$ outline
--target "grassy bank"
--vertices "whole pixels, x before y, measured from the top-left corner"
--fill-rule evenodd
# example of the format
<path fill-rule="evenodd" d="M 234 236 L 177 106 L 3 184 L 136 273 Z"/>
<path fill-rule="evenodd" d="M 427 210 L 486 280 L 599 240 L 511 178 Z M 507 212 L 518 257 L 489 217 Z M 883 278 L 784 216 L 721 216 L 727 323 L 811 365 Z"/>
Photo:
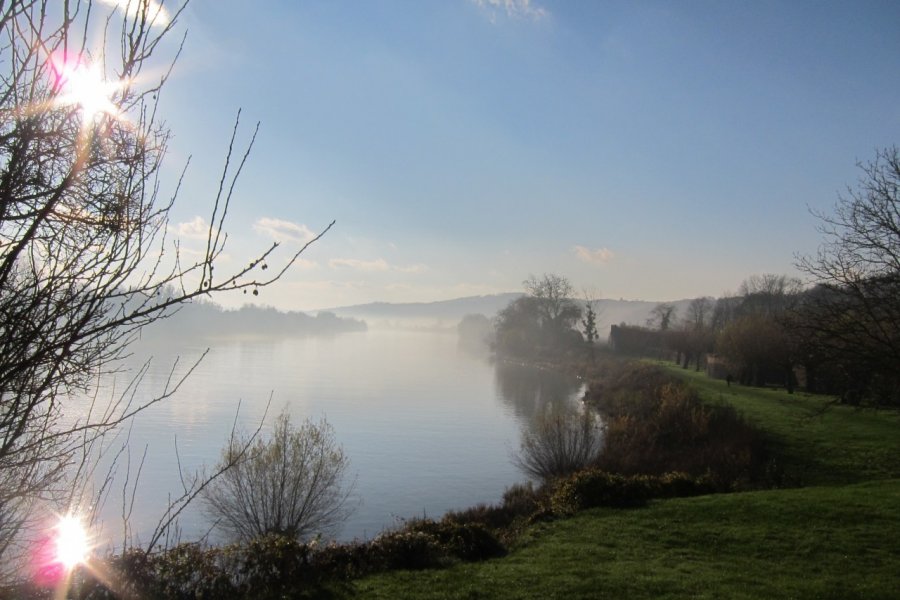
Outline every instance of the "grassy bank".
<path fill-rule="evenodd" d="M 576 517 L 535 526 L 521 545 L 506 558 L 433 571 L 388 573 L 356 582 L 355 587 L 362 598 L 724 598 L 895 598 L 900 555 L 900 413 L 835 406 L 827 397 L 727 385 L 693 372 L 668 366 L 664 367 L 689 380 L 706 401 L 731 404 L 766 433 L 768 444 L 785 472 L 785 484 L 811 487 L 655 501 L 645 508 L 629 510 L 597 509 L 581 513 Z"/>
<path fill-rule="evenodd" d="M 708 401 L 729 403 L 766 433 L 770 449 L 782 462 L 789 482 L 798 485 L 830 485 L 900 477 L 900 412 L 893 410 L 862 409 L 834 404 L 831 397 L 801 393 L 788 394 L 785 390 L 756 388 L 733 385 L 729 387 L 724 381 L 709 379 L 702 373 L 682 369 L 669 363 L 657 363 L 672 373 L 684 378 Z"/>
<path fill-rule="evenodd" d="M 747 598 L 896 598 L 896 578 L 900 565 L 900 481 L 888 480 L 841 487 L 825 487 L 709 496 L 653 502 L 646 509 L 626 510 L 601 509 L 585 512 L 574 518 L 536 527 L 532 540 L 507 558 L 436 571 L 391 573 L 363 580 L 356 587 L 362 598 Z"/>

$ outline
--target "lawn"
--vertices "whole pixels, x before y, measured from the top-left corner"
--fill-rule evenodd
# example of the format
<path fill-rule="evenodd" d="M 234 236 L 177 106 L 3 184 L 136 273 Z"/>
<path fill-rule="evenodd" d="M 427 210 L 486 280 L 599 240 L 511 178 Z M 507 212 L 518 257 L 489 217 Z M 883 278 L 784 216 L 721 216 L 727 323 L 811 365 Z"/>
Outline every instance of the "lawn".
<path fill-rule="evenodd" d="M 663 366 L 690 381 L 707 401 L 729 403 L 766 432 L 771 449 L 786 474 L 787 485 L 809 487 L 717 495 L 652 502 L 647 508 L 627 510 L 601 509 L 584 512 L 573 518 L 537 525 L 508 557 L 483 563 L 461 564 L 445 570 L 389 573 L 355 582 L 355 589 L 362 598 L 898 598 L 900 575 L 900 412 L 836 406 L 828 397 L 731 385 L 670 365 Z"/>
<path fill-rule="evenodd" d="M 782 462 L 789 481 L 796 485 L 823 485 L 859 482 L 875 479 L 900 477 L 900 411 L 850 407 L 838 405 L 830 397 L 797 392 L 789 395 L 785 390 L 747 387 L 707 378 L 703 373 L 682 369 L 669 363 L 658 363 L 671 372 L 687 379 L 707 401 L 730 403 L 749 420 L 766 432 L 771 449 Z"/>
<path fill-rule="evenodd" d="M 900 549 L 900 480 L 884 480 L 840 487 L 823 487 L 709 496 L 655 502 L 643 509 L 625 510 L 604 509 L 588 511 L 570 519 L 537 526 L 530 541 L 505 558 L 482 563 L 459 565 L 447 570 L 390 573 L 357 582 L 356 589 L 363 598 L 868 598 L 897 598 Z"/>

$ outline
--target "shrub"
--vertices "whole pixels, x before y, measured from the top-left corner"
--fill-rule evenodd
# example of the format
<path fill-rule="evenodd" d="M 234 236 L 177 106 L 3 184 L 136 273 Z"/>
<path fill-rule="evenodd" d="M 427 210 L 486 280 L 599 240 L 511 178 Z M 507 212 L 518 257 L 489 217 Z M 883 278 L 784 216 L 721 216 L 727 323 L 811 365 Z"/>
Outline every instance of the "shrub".
<path fill-rule="evenodd" d="M 220 554 L 217 550 L 196 544 L 184 543 L 153 557 L 153 580 L 161 598 L 195 598 L 199 597 L 212 598 L 228 594 L 232 591 L 231 581 L 217 558 Z"/>
<path fill-rule="evenodd" d="M 237 540 L 248 541 L 271 533 L 297 539 L 309 538 L 312 534 L 330 532 L 348 516 L 347 501 L 350 491 L 343 486 L 344 476 L 349 466 L 349 460 L 335 440 L 333 429 L 324 419 L 318 423 L 306 420 L 298 427 L 293 426 L 287 413 L 283 412 L 277 419 L 270 439 L 252 441 L 246 436 L 233 438 L 223 453 L 222 464 L 223 474 L 204 490 L 203 501 L 216 526 Z"/>
<path fill-rule="evenodd" d="M 309 547 L 290 537 L 271 534 L 256 538 L 241 546 L 233 546 L 229 555 L 230 560 L 227 568 L 237 589 L 246 594 L 252 594 L 258 597 L 277 597 L 289 591 L 302 591 L 313 577 L 309 565 Z"/>
<path fill-rule="evenodd" d="M 551 497 L 551 508 L 555 514 L 571 514 L 580 510 L 601 506 L 622 508 L 642 506 L 651 499 L 691 496 L 714 492 L 714 486 L 706 477 L 696 478 L 684 473 L 668 473 L 660 476 L 646 475 L 636 475 L 626 476 L 596 469 L 576 473 L 559 483 Z"/>
<path fill-rule="evenodd" d="M 525 524 L 532 515 L 540 510 L 546 499 L 546 493 L 543 488 L 536 490 L 530 482 L 522 484 L 516 484 L 508 488 L 504 493 L 502 502 L 498 505 L 481 504 L 459 511 L 448 511 L 442 520 L 460 524 L 477 524 L 499 533 L 503 536 L 505 530 L 511 528 L 517 523 Z"/>
<path fill-rule="evenodd" d="M 592 411 L 570 409 L 564 411 L 539 417 L 534 424 L 532 429 L 523 431 L 520 451 L 515 457 L 515 462 L 520 469 L 530 476 L 546 482 L 586 468 L 596 462 L 603 448 L 603 434 L 597 418 Z"/>
<path fill-rule="evenodd" d="M 396 569 L 417 570 L 441 566 L 447 563 L 447 559 L 437 539 L 425 532 L 401 530 L 380 535 L 368 544 L 368 550 L 370 567 L 379 570 L 389 570 Z"/>
<path fill-rule="evenodd" d="M 618 507 L 642 506 L 652 495 L 652 479 L 645 476 L 628 477 L 599 470 L 588 470 L 574 474 L 559 484 L 551 498 L 551 507 L 556 514 L 569 514 L 583 509 L 601 506 Z"/>
<path fill-rule="evenodd" d="M 706 475 L 698 477 L 693 477 L 687 473 L 679 472 L 673 472 L 664 474 L 658 478 L 658 484 L 659 498 L 688 497 L 713 493 L 717 491 L 713 479 Z"/>
<path fill-rule="evenodd" d="M 446 556 L 456 558 L 468 562 L 484 560 L 505 555 L 507 550 L 500 542 L 484 525 L 477 523 L 459 523 L 449 519 L 444 519 L 438 522 L 427 520 L 418 521 L 410 524 L 407 529 L 431 536 L 439 545 L 442 551 Z"/>

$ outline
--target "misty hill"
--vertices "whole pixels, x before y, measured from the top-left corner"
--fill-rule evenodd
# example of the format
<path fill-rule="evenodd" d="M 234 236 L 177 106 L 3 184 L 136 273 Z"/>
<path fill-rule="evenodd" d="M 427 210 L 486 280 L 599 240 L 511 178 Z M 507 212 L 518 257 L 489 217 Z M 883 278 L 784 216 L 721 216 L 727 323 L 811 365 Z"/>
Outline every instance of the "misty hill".
<path fill-rule="evenodd" d="M 364 331 L 368 328 L 364 321 L 323 311 L 314 316 L 301 312 L 283 312 L 273 308 L 247 305 L 237 310 L 227 310 L 214 303 L 201 301 L 185 305 L 176 313 L 142 330 L 141 338 L 148 341 L 177 338 L 209 339 L 228 337 L 283 337 L 317 335 L 327 335 L 355 331 Z"/>
<path fill-rule="evenodd" d="M 390 303 L 380 302 L 327 309 L 329 312 L 341 317 L 363 319 L 372 327 L 416 329 L 454 329 L 464 316 L 471 314 L 481 314 L 491 318 L 513 301 L 523 295 L 522 293 L 505 293 L 494 295 L 465 297 L 451 300 L 423 303 Z M 598 330 L 603 340 L 608 334 L 610 325 L 622 323 L 644 325 L 658 301 L 621 300 L 599 299 L 596 305 L 598 313 Z M 690 298 L 672 302 L 679 317 L 685 314 Z"/>
<path fill-rule="evenodd" d="M 522 296 L 522 293 L 506 293 L 494 295 L 465 297 L 451 300 L 422 303 L 392 303 L 380 302 L 326 309 L 337 316 L 363 319 L 372 327 L 440 329 L 453 329 L 466 314 L 481 314 L 491 317 L 514 300 Z"/>

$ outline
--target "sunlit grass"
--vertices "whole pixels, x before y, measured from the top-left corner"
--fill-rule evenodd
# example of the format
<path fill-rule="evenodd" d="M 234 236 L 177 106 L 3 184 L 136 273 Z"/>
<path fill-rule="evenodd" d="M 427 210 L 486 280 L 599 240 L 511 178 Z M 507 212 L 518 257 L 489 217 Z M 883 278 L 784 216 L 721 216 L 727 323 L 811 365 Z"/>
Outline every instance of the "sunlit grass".
<path fill-rule="evenodd" d="M 896 598 L 896 575 L 900 570 L 900 416 L 899 412 L 837 406 L 830 397 L 732 385 L 662 362 L 666 368 L 688 380 L 706 401 L 730 403 L 766 433 L 773 455 L 786 473 L 785 484 L 818 486 L 656 501 L 644 509 L 623 510 L 601 509 L 584 512 L 574 518 L 538 525 L 525 536 L 525 541 L 506 558 L 444 570 L 388 573 L 360 581 L 355 584 L 361 598 L 825 598 Z"/>
<path fill-rule="evenodd" d="M 599 509 L 585 512 L 574 518 L 542 525 L 534 532 L 532 541 L 503 559 L 433 571 L 389 573 L 359 581 L 356 586 L 360 598 L 555 598 L 896 598 L 895 576 L 900 570 L 900 522 L 900 479 L 840 487 L 813 488 L 717 495 L 655 502 L 645 509 L 631 510 Z"/>
<path fill-rule="evenodd" d="M 670 363 L 659 363 L 671 372 L 684 378 L 700 392 L 702 398 L 711 402 L 725 402 L 734 406 L 750 421 L 766 432 L 769 445 L 780 461 L 789 480 L 795 485 L 841 484 L 875 479 L 900 477 L 900 411 L 867 409 L 836 405 L 833 397 L 796 392 L 790 395 L 783 389 L 759 388 L 733 384 L 729 387 L 725 381 L 710 379 L 702 373 L 682 369 Z"/>

